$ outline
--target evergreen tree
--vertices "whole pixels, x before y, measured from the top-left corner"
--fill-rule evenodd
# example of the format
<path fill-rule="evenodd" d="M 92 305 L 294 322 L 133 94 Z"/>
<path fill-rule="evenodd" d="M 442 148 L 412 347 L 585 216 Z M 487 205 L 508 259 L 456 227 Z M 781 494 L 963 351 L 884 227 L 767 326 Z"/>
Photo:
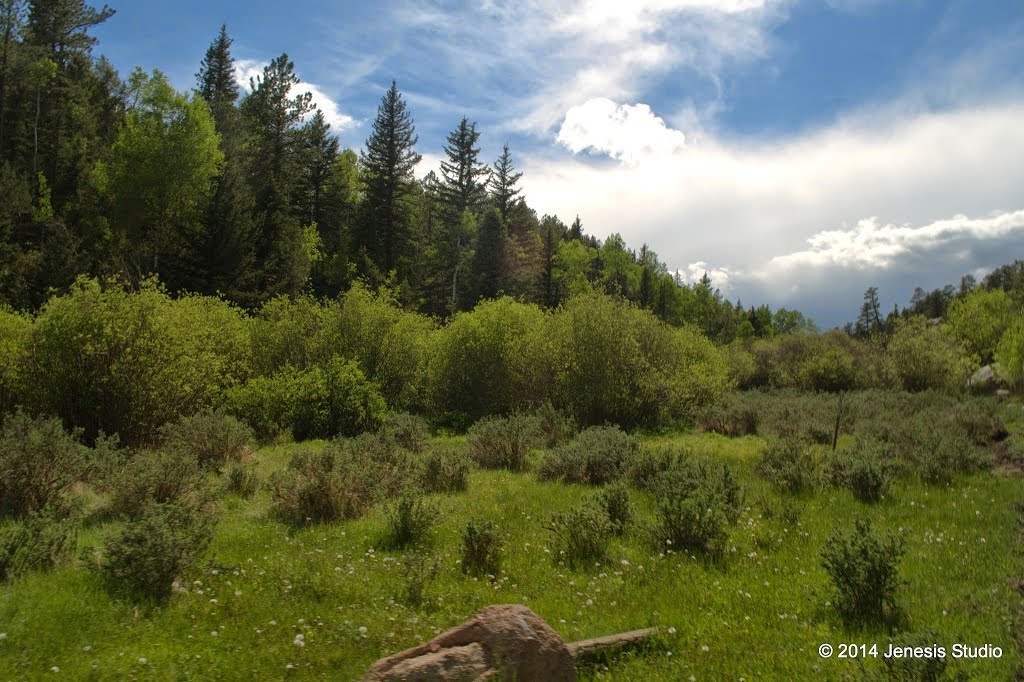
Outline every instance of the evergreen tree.
<path fill-rule="evenodd" d="M 198 92 L 208 104 L 213 115 L 217 130 L 223 134 L 229 124 L 240 94 L 239 87 L 235 80 L 234 67 L 234 60 L 229 51 L 233 41 L 227 34 L 226 25 L 222 24 L 218 36 L 209 47 L 200 65 L 200 70 L 196 75 Z"/>
<path fill-rule="evenodd" d="M 309 262 L 305 247 L 305 233 L 293 207 L 296 193 L 301 185 L 299 160 L 302 138 L 299 125 L 307 114 L 315 109 L 309 92 L 293 94 L 293 90 L 300 82 L 286 54 L 282 54 L 265 68 L 262 75 L 251 80 L 251 92 L 241 104 L 250 128 L 250 175 L 255 197 L 255 256 L 260 269 L 260 290 L 267 298 L 282 293 L 297 294 L 305 285 L 309 272 Z"/>
<path fill-rule="evenodd" d="M 864 300 L 857 320 L 855 324 L 855 332 L 857 336 L 866 337 L 878 332 L 882 327 L 882 322 L 877 287 L 869 287 L 864 294 Z"/>
<path fill-rule="evenodd" d="M 502 219 L 506 219 L 516 197 L 522 190 L 515 187 L 523 173 L 516 173 L 511 160 L 509 145 L 505 142 L 501 155 L 494 165 L 490 176 L 491 192 L 492 199 Z"/>
<path fill-rule="evenodd" d="M 462 212 L 468 210 L 475 214 L 480 212 L 486 199 L 486 191 L 489 171 L 478 159 L 480 149 L 475 146 L 481 134 L 476 131 L 475 122 L 470 124 L 464 116 L 457 129 L 448 135 L 444 151 L 448 160 L 440 162 L 443 180 L 441 190 L 447 221 L 454 223 L 461 219 Z"/>
<path fill-rule="evenodd" d="M 485 214 L 478 227 L 473 261 L 472 274 L 475 292 L 475 300 L 495 298 L 504 288 L 502 268 L 502 259 L 506 237 L 505 223 L 497 209 L 492 209 Z"/>
<path fill-rule="evenodd" d="M 571 240 L 583 240 L 583 232 L 582 223 L 578 214 L 569 229 L 568 238 Z"/>
<path fill-rule="evenodd" d="M 365 187 L 362 218 L 355 246 L 364 250 L 377 266 L 387 272 L 395 268 L 400 258 L 407 250 L 411 215 L 410 199 L 414 190 L 414 169 L 422 157 L 413 150 L 418 141 L 412 118 L 393 80 L 391 86 L 381 100 L 371 134 L 361 157 Z"/>
<path fill-rule="evenodd" d="M 318 225 L 325 221 L 325 195 L 340 145 L 338 138 L 330 132 L 330 124 L 326 123 L 323 113 L 318 109 L 303 129 L 303 152 L 301 156 L 304 185 L 301 197 L 303 216 L 309 223 Z"/>

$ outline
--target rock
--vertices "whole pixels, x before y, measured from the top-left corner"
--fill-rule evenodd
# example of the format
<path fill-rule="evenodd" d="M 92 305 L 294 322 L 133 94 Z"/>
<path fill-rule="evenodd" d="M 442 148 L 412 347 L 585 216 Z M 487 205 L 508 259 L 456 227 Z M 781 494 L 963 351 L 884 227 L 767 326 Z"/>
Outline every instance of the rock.
<path fill-rule="evenodd" d="M 984 366 L 977 370 L 968 380 L 968 385 L 974 389 L 991 391 L 995 390 L 999 383 L 999 366 L 997 362 Z"/>
<path fill-rule="evenodd" d="M 576 680 L 574 658 L 561 637 L 536 613 L 522 605 L 495 605 L 484 608 L 471 620 L 445 631 L 427 643 L 395 654 L 377 661 L 363 678 L 364 682 L 383 682 L 441 680 L 543 680 L 547 682 L 568 682 Z"/>

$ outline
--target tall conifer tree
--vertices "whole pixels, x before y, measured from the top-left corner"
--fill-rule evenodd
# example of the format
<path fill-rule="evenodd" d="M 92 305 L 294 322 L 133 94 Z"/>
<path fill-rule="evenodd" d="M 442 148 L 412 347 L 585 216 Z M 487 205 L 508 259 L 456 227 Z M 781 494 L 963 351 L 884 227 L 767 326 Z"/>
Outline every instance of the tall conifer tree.
<path fill-rule="evenodd" d="M 410 212 L 409 200 L 414 188 L 414 170 L 422 156 L 413 150 L 418 140 L 412 118 L 393 80 L 391 86 L 381 100 L 371 135 L 366 142 L 366 148 L 361 157 L 365 181 L 364 208 L 356 247 L 363 249 L 374 263 L 385 272 L 394 269 L 407 249 Z"/>

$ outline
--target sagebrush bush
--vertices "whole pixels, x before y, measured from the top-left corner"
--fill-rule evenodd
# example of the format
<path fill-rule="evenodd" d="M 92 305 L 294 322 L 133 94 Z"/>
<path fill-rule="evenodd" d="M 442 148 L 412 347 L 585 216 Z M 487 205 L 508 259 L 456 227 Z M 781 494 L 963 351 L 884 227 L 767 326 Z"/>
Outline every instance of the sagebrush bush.
<path fill-rule="evenodd" d="M 274 513 L 285 522 L 294 525 L 335 521 L 360 516 L 373 504 L 399 495 L 418 486 L 419 470 L 415 461 L 407 451 L 401 449 L 373 434 L 364 434 L 356 438 L 331 441 L 322 451 L 300 450 L 293 455 L 286 469 L 271 476 L 270 481 Z"/>
<path fill-rule="evenodd" d="M 162 426 L 159 432 L 159 440 L 162 447 L 169 450 L 177 450 L 194 456 L 202 468 L 218 470 L 231 462 L 241 462 L 252 455 L 255 436 L 251 428 L 234 417 L 220 411 L 202 411 Z"/>
<path fill-rule="evenodd" d="M 897 615 L 898 595 L 902 582 L 898 566 L 904 553 L 903 539 L 890 533 L 883 537 L 876 533 L 867 519 L 856 519 L 851 533 L 838 532 L 827 540 L 821 551 L 822 566 L 831 580 L 834 590 L 833 603 L 840 616 L 847 622 L 862 624 L 881 623 Z"/>
<path fill-rule="evenodd" d="M 952 421 L 967 433 L 969 438 L 977 445 L 985 445 L 1005 439 L 1008 435 L 1007 427 L 998 412 L 997 404 L 989 400 L 975 399 L 958 404 L 951 411 Z"/>
<path fill-rule="evenodd" d="M 613 532 L 617 535 L 623 534 L 628 526 L 634 521 L 635 511 L 631 501 L 628 488 L 623 483 L 616 483 L 606 487 L 594 495 L 593 503 L 604 511 L 611 525 Z"/>
<path fill-rule="evenodd" d="M 32 326 L 32 319 L 30 315 L 13 311 L 0 305 L 0 417 L 13 410 L 23 399 L 23 372 Z"/>
<path fill-rule="evenodd" d="M 772 438 L 770 439 L 759 460 L 756 467 L 759 474 L 784 492 L 799 493 L 812 488 L 815 482 L 815 464 L 813 454 L 807 442 L 798 437 Z"/>
<path fill-rule="evenodd" d="M 550 401 L 545 401 L 533 414 L 537 422 L 537 426 L 543 447 L 554 448 L 571 440 L 578 431 L 576 423 L 572 417 L 557 410 Z"/>
<path fill-rule="evenodd" d="M 250 463 L 233 462 L 225 475 L 225 482 L 224 486 L 227 491 L 247 499 L 253 496 L 259 488 L 260 479 L 254 467 Z"/>
<path fill-rule="evenodd" d="M 386 514 L 386 527 L 384 545 L 392 549 L 404 548 L 408 546 L 423 544 L 430 540 L 430 532 L 439 517 L 438 508 L 426 498 L 417 494 L 404 494 L 388 507 Z"/>
<path fill-rule="evenodd" d="M 427 589 L 439 575 L 442 567 L 440 558 L 420 551 L 416 551 L 404 556 L 400 566 L 404 589 L 401 598 L 407 605 L 417 608 L 423 605 L 426 600 Z"/>
<path fill-rule="evenodd" d="M 22 520 L 0 527 L 0 581 L 9 580 L 30 571 L 51 569 L 70 553 L 77 541 L 78 526 L 76 518 L 68 518 L 66 510 L 47 507 L 31 513 Z"/>
<path fill-rule="evenodd" d="M 976 445 L 963 428 L 948 418 L 948 413 L 941 410 L 928 410 L 903 423 L 897 442 L 900 453 L 909 466 L 925 482 L 944 485 L 960 474 L 973 472 L 988 466 L 992 460 L 987 452 Z"/>
<path fill-rule="evenodd" d="M 19 410 L 5 418 L 0 429 L 0 514 L 23 518 L 48 506 L 59 505 L 70 488 L 86 475 L 90 459 L 89 450 L 78 442 L 81 430 L 68 434 L 58 418 L 34 418 Z"/>
<path fill-rule="evenodd" d="M 324 523 L 359 516 L 372 504 L 371 486 L 354 484 L 360 482 L 353 473 L 343 466 L 344 460 L 333 451 L 317 452 L 303 450 L 295 453 L 284 471 L 276 472 L 270 478 L 273 513 L 287 523 L 298 526 L 309 523 Z"/>
<path fill-rule="evenodd" d="M 144 506 L 139 514 L 107 538 L 100 569 L 113 588 L 128 592 L 137 597 L 163 602 L 170 594 L 174 580 L 190 567 L 205 550 L 212 537 L 214 520 L 207 512 L 185 504 L 150 502 Z"/>
<path fill-rule="evenodd" d="M 420 484 L 425 492 L 436 493 L 449 493 L 465 491 L 468 486 L 469 474 L 474 462 L 463 448 L 441 446 L 432 448 L 423 455 L 421 466 L 421 473 Z"/>
<path fill-rule="evenodd" d="M 743 397 L 735 393 L 729 393 L 716 403 L 706 407 L 702 411 L 699 419 L 701 427 L 706 431 L 714 432 L 731 437 L 737 437 L 757 434 L 760 416 L 757 410 Z"/>
<path fill-rule="evenodd" d="M 523 414 L 515 414 L 505 417 L 485 417 L 474 424 L 469 430 L 467 437 L 470 455 L 481 467 L 491 469 L 507 469 L 513 471 L 523 471 L 527 465 L 526 457 L 530 449 L 538 443 L 538 437 L 535 421 Z"/>
<path fill-rule="evenodd" d="M 586 503 L 564 512 L 555 514 L 548 522 L 547 527 L 551 534 L 552 548 L 555 557 L 564 560 L 571 565 L 601 560 L 606 556 L 607 547 L 613 533 L 613 527 L 604 510 L 592 503 Z"/>
<path fill-rule="evenodd" d="M 659 475 L 675 466 L 693 455 L 686 447 L 678 446 L 639 449 L 629 462 L 627 475 L 630 485 L 639 490 L 646 492 L 652 492 Z"/>
<path fill-rule="evenodd" d="M 896 329 L 888 343 L 887 351 L 894 382 L 905 390 L 915 392 L 931 389 L 953 393 L 962 390 L 972 370 L 972 363 L 965 349 L 947 330 L 944 325 L 933 325 L 921 316 L 898 321 Z"/>
<path fill-rule="evenodd" d="M 193 454 L 177 450 L 162 449 L 139 452 L 105 483 L 111 494 L 110 509 L 116 515 L 131 515 L 149 503 L 177 503 L 189 506 L 201 507 L 206 505 L 211 497 L 211 490 L 204 472 Z"/>
<path fill-rule="evenodd" d="M 832 484 L 847 488 L 862 502 L 873 503 L 880 501 L 887 491 L 897 473 L 892 448 L 877 440 L 858 438 L 851 449 L 838 450 L 829 463 L 829 479 Z"/>
<path fill-rule="evenodd" d="M 660 474 L 654 483 L 654 498 L 657 520 L 654 530 L 654 541 L 661 549 L 702 551 L 716 557 L 723 552 L 729 533 L 729 527 L 738 516 L 742 502 L 742 492 L 731 469 L 725 463 L 716 463 L 701 459 L 686 459 Z"/>
<path fill-rule="evenodd" d="M 543 479 L 560 480 L 566 483 L 582 483 L 592 485 L 602 485 L 616 481 L 623 477 L 631 460 L 639 449 L 639 441 L 615 426 L 585 428 L 574 440 L 546 453 L 538 469 L 538 475 Z"/>
<path fill-rule="evenodd" d="M 462 536 L 462 544 L 461 567 L 464 574 L 480 577 L 489 576 L 494 577 L 500 574 L 503 545 L 503 538 L 494 523 L 489 520 L 470 520 L 463 529 Z"/>
<path fill-rule="evenodd" d="M 381 437 L 391 441 L 400 447 L 418 453 L 426 450 L 429 439 L 429 431 L 427 422 L 420 416 L 403 413 L 390 413 L 385 418 L 378 432 Z"/>

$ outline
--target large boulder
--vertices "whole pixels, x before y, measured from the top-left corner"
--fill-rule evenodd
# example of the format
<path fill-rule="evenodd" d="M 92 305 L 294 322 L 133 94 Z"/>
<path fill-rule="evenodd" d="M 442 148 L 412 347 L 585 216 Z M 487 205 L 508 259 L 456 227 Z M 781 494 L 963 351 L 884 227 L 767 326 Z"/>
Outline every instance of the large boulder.
<path fill-rule="evenodd" d="M 363 678 L 364 682 L 506 680 L 543 680 L 549 682 L 570 682 L 576 680 L 574 658 L 564 641 L 543 619 L 527 607 L 520 605 L 495 605 L 484 608 L 471 620 L 445 631 L 427 643 L 395 654 L 377 661 Z"/>

